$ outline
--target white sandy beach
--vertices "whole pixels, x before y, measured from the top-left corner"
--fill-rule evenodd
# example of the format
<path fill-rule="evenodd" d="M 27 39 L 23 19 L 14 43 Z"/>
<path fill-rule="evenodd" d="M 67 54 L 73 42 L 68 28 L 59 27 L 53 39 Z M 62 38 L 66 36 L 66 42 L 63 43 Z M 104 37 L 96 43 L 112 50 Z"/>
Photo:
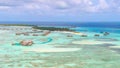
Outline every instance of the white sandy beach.
<path fill-rule="evenodd" d="M 57 32 L 69 34 L 78 35 L 84 35 L 84 33 L 76 32 L 64 31 L 57 31 Z"/>
<path fill-rule="evenodd" d="M 106 42 L 102 41 L 104 42 L 100 41 L 90 40 L 83 40 L 81 41 L 74 41 L 71 43 L 76 44 L 89 44 L 87 45 L 91 44 L 89 45 L 101 44 L 106 44 L 104 43 L 108 44 L 112 44 L 114 42 Z"/>
<path fill-rule="evenodd" d="M 30 48 L 32 49 L 28 49 L 22 50 L 25 52 L 69 52 L 81 50 L 81 48 Z"/>
<path fill-rule="evenodd" d="M 120 46 L 110 46 L 110 48 L 115 48 L 120 49 Z"/>

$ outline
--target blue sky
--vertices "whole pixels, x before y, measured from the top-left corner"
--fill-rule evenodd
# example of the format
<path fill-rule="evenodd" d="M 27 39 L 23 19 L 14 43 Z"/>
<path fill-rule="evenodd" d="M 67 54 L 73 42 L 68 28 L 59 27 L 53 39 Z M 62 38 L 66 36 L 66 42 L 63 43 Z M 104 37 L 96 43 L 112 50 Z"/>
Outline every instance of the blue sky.
<path fill-rule="evenodd" d="M 120 20 L 120 0 L 0 0 L 0 21 L 25 21 L 27 22 L 32 21 L 37 22 L 41 21 L 46 22 L 52 22 L 56 21 L 61 22 L 71 22 L 69 21 L 76 22 L 119 22 Z"/>

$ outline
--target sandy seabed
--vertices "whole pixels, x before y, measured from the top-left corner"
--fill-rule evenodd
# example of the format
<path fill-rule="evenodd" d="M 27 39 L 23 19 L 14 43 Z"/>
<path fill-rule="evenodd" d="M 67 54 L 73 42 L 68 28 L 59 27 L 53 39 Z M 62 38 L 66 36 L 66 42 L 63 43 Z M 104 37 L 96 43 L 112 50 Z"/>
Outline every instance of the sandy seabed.
<path fill-rule="evenodd" d="M 118 49 L 120 49 L 119 45 L 120 40 L 119 37 L 120 37 L 119 34 L 109 34 L 111 35 L 106 37 L 109 39 L 110 38 L 116 39 L 119 41 L 96 41 L 94 37 L 81 37 L 82 34 L 86 34 L 88 33 L 84 33 L 64 32 L 53 32 L 47 36 L 29 36 L 19 35 L 17 36 L 15 35 L 16 31 L 2 31 L 4 30 L 0 31 L 0 34 L 2 34 L 0 37 L 1 42 L 0 43 L 0 64 L 0 68 L 120 68 L 120 50 L 119 51 Z M 10 44 L 14 43 L 17 43 L 22 40 L 25 40 L 34 40 L 36 44 L 34 44 L 31 46 L 13 46 Z M 48 38 L 52 38 L 53 40 L 47 43 L 43 44 L 39 44 L 40 40 L 42 39 L 46 39 Z M 68 48 L 61 47 L 57 47 L 56 49 L 56 46 L 65 46 Z M 68 37 L 69 34 L 73 36 L 72 37 Z M 94 34 L 90 33 L 87 35 L 92 35 Z M 114 49 L 117 49 L 117 50 L 112 50 Z M 99 39 L 98 37 L 97 39 Z M 41 40 L 43 41 L 45 40 Z M 91 46 L 92 45 L 94 46 Z M 108 45 L 110 46 L 107 46 Z M 73 47 L 75 48 L 72 48 Z"/>
<path fill-rule="evenodd" d="M 114 42 L 109 42 L 101 41 L 89 40 L 83 40 L 81 41 L 74 41 L 71 43 L 76 44 L 85 44 L 89 45 L 102 44 L 106 44 L 104 43 L 108 44 L 112 44 Z"/>

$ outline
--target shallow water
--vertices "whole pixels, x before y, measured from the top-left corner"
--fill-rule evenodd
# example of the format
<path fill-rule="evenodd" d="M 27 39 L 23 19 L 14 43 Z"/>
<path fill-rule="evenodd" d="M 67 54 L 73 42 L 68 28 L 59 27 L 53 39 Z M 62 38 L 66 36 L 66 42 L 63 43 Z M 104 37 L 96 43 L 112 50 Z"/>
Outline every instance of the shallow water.
<path fill-rule="evenodd" d="M 16 36 L 15 33 L 15 31 L 8 31 L 0 30 L 0 35 L 1 33 L 0 40 L 0 62 L 0 68 L 119 68 L 120 66 L 120 44 L 120 34 L 118 29 L 108 29 L 108 28 L 104 30 L 99 28 L 93 29 L 94 28 L 90 28 L 86 27 L 88 28 L 75 28 L 75 30 L 86 34 L 89 36 L 87 37 L 82 37 L 78 35 L 73 35 L 73 37 L 67 37 L 68 34 L 59 32 L 53 32 L 47 36 L 26 36 L 20 35 Z M 34 46 L 27 46 L 29 47 L 23 46 L 19 46 L 15 45 L 13 46 L 10 44 L 14 43 L 18 43 L 22 40 L 32 40 L 36 43 L 32 45 Z M 99 32 L 104 31 L 110 32 L 110 35 L 106 36 L 104 36 Z M 94 34 L 100 34 L 100 37 L 94 37 Z M 78 43 L 71 43 L 76 41 L 81 42 L 82 43 L 76 44 Z M 118 46 L 117 48 L 113 48 L 110 46 Z M 94 44 L 95 42 L 99 42 L 99 44 Z M 72 50 L 72 48 L 77 48 L 76 50 Z M 86 42 L 86 41 L 90 41 L 90 44 Z M 57 48 L 62 48 L 61 50 Z M 71 51 L 68 50 L 71 49 Z M 51 51 L 49 52 L 48 52 L 49 50 Z M 53 40 L 48 40 L 51 39 Z M 85 41 L 83 42 L 80 41 Z M 49 49 L 53 49 L 51 50 Z M 58 52 L 55 52 L 56 51 Z M 66 52 L 63 52 L 64 51 Z"/>

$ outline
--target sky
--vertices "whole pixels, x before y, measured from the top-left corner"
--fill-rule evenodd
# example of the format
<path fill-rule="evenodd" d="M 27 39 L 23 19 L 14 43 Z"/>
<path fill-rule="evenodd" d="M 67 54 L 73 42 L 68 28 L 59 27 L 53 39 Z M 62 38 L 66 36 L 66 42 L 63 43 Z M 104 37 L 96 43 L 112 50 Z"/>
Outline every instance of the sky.
<path fill-rule="evenodd" d="M 120 22 L 120 0 L 0 0 L 0 22 L 4 22 L 4 21 L 8 22 L 16 21 L 23 22 L 21 21 L 28 22 L 60 22 Z"/>

